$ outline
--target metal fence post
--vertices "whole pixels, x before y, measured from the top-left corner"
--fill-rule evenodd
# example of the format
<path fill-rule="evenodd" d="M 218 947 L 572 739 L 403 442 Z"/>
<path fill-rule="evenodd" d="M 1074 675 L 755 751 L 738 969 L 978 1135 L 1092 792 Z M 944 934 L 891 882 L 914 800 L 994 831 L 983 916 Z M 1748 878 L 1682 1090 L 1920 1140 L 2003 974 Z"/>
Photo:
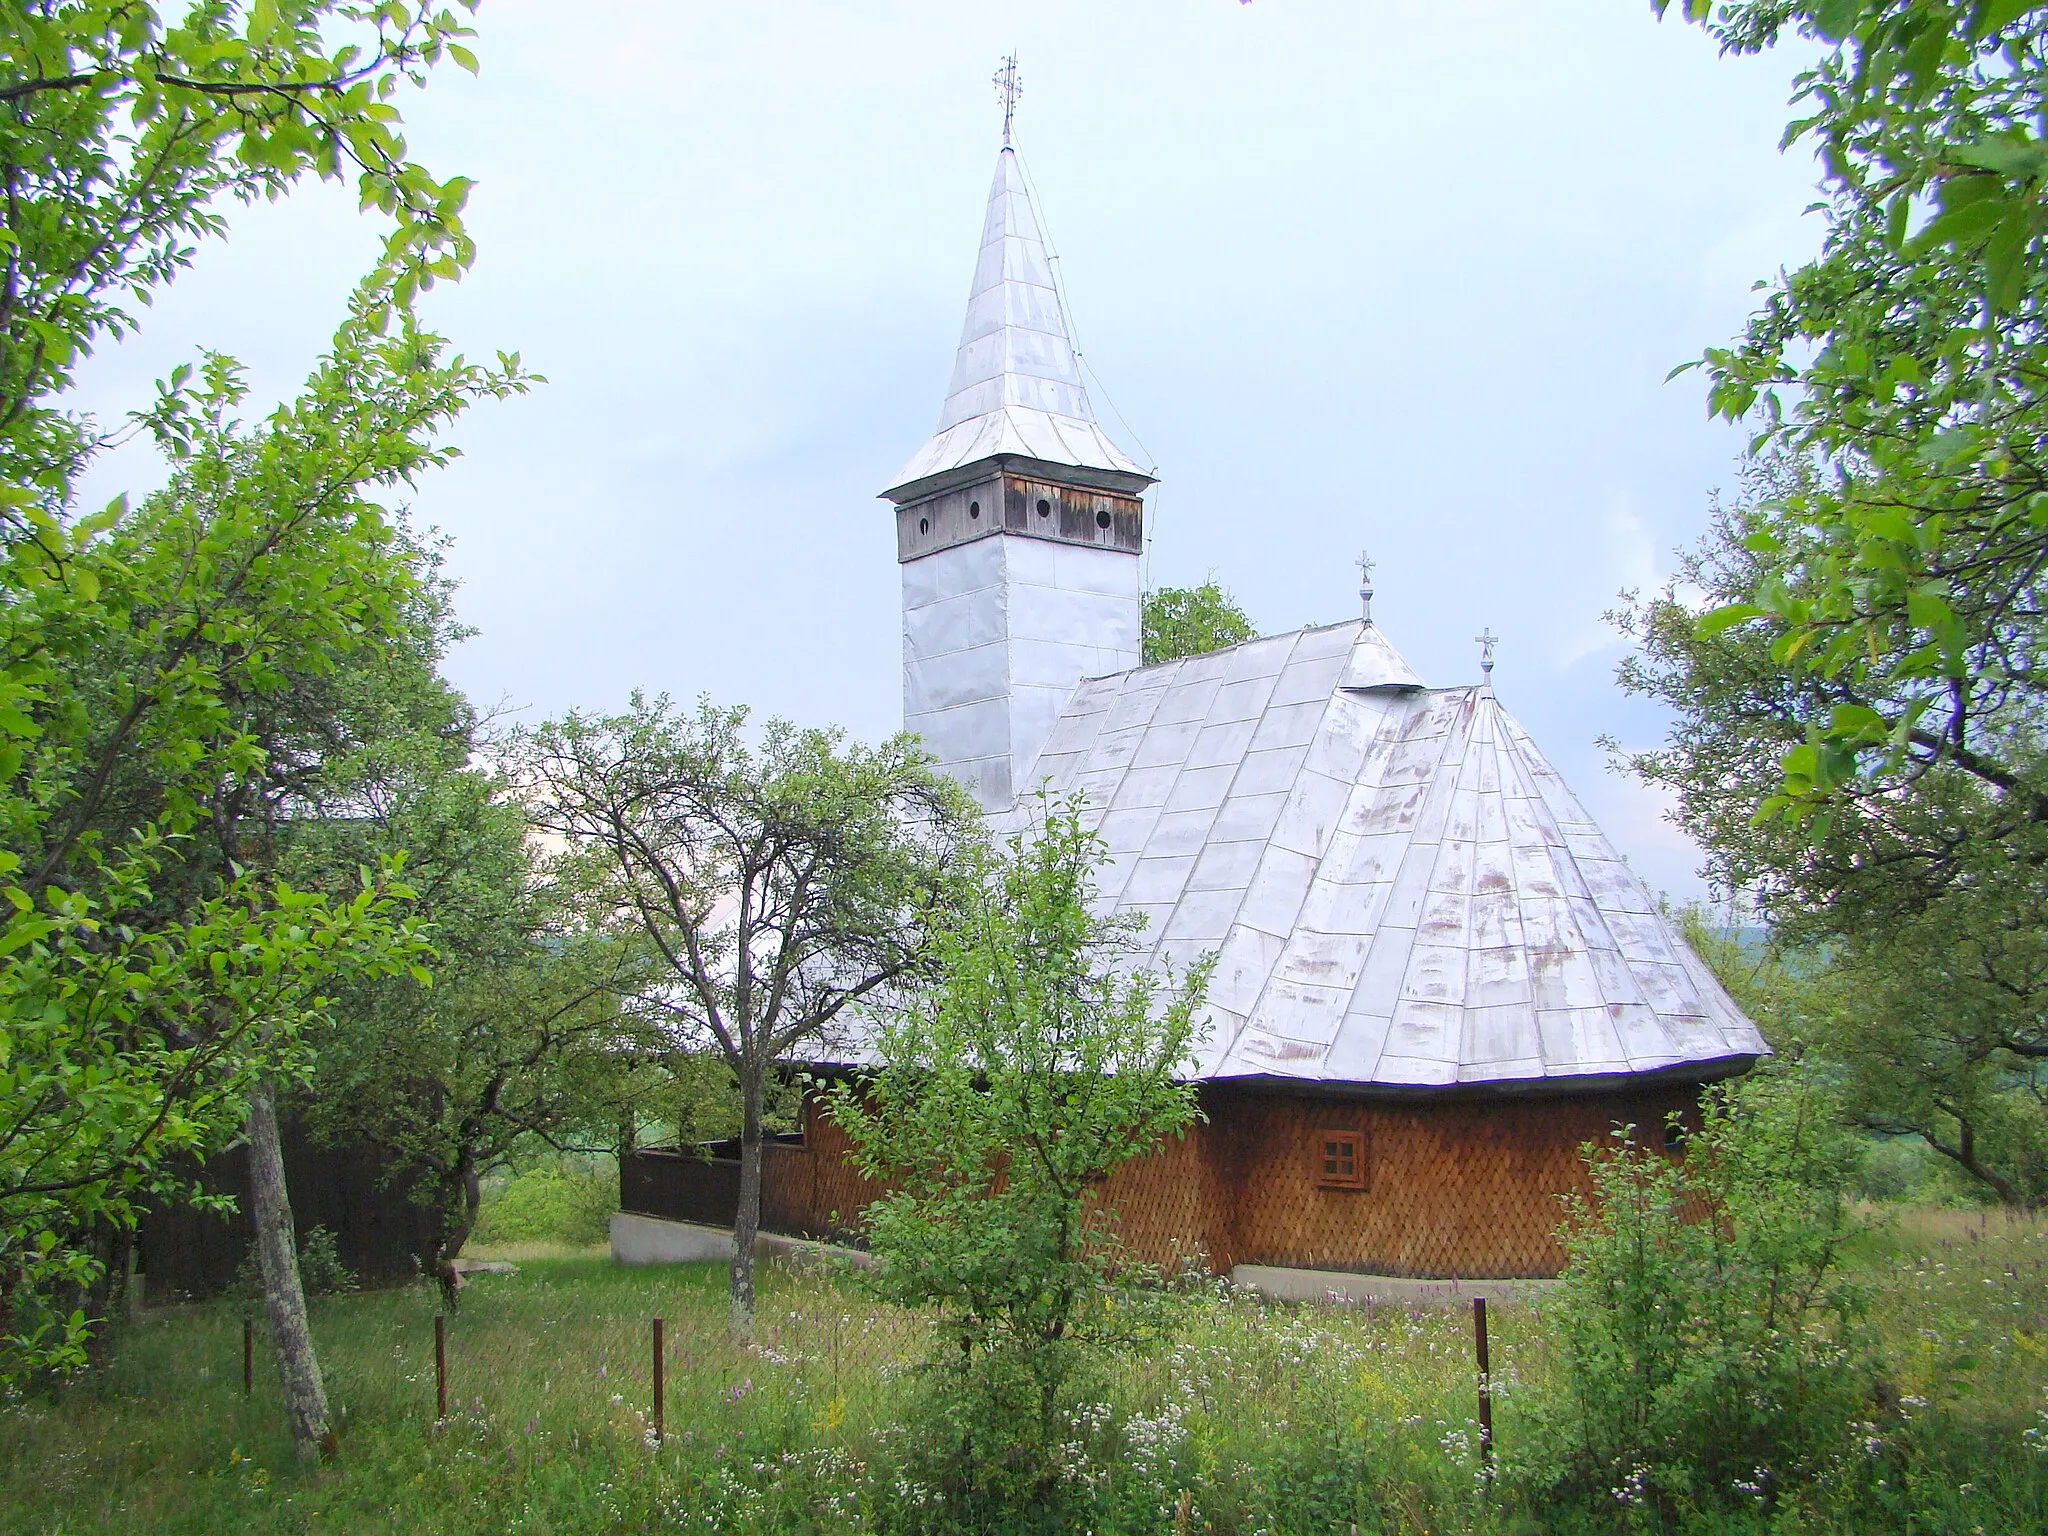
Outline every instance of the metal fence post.
<path fill-rule="evenodd" d="M 445 1334 L 445 1314 L 436 1313 L 434 1321 L 437 1423 L 445 1420 L 447 1416 L 447 1388 Z"/>
<path fill-rule="evenodd" d="M 652 1319 L 654 1433 L 657 1446 L 663 1440 L 665 1428 L 664 1351 L 664 1320 L 658 1316 Z"/>
<path fill-rule="evenodd" d="M 1473 1298 L 1473 1313 L 1478 1376 L 1479 1445 L 1483 1467 L 1490 1473 L 1492 1460 L 1493 1440 L 1490 1381 L 1490 1365 L 1487 1326 L 1486 1299 L 1482 1296 Z"/>

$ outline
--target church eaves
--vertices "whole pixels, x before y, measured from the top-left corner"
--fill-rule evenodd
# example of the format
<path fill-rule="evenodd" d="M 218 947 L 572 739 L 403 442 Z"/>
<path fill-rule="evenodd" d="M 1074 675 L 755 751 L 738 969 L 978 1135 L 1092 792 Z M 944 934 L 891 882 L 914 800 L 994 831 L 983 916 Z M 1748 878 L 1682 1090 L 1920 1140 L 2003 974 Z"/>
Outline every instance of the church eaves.
<path fill-rule="evenodd" d="M 1067 704 L 1033 772 L 1056 792 L 1083 791 L 1110 855 L 1098 878 L 1106 906 L 1147 916 L 1144 964 L 1186 966 L 1210 950 L 1219 954 L 1209 993 L 1210 1030 L 1195 1076 L 1291 1082 L 1325 1091 L 1528 1090 L 1664 1075 L 1706 1079 L 1743 1070 L 1767 1049 L 1759 1033 L 1661 916 L 1655 901 L 1488 686 L 1428 689 L 1371 623 L 1352 620 L 1081 683 Z"/>
<path fill-rule="evenodd" d="M 1036 217 L 1013 149 L 1000 151 L 960 346 L 936 433 L 900 471 L 887 494 L 899 502 L 918 495 L 964 467 L 1003 457 L 1135 477 L 1128 489 L 1137 490 L 1153 478 L 1118 449 L 1095 421 Z"/>

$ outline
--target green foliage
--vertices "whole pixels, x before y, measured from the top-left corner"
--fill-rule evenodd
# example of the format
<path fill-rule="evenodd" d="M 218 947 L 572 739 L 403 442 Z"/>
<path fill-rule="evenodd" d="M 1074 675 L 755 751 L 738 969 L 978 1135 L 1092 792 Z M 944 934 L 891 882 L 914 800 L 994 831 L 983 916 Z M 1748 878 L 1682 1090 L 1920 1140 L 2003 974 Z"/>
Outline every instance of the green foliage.
<path fill-rule="evenodd" d="M 1559 1379 L 1534 1407 L 1534 1434 L 1513 1452 L 1513 1476 L 1532 1497 L 1604 1509 L 1620 1506 L 1660 1519 L 1682 1512 L 1768 1508 L 1820 1475 L 1853 1449 L 1858 1428 L 1880 1401 L 1862 1290 L 1843 1275 L 1844 1249 L 1856 1232 L 1843 1195 L 1858 1149 L 1836 1121 L 1836 1105 L 1816 1077 L 1795 1067 L 1767 1067 L 1739 1085 L 1710 1092 L 1700 1131 L 1687 1138 L 1682 1159 L 1640 1145 L 1631 1129 L 1586 1150 L 1596 1198 L 1569 1202 L 1568 1264 L 1549 1306 L 1558 1333 Z"/>
<path fill-rule="evenodd" d="M 474 253 L 460 220 L 469 180 L 437 181 L 409 157 L 393 98 L 402 82 L 417 84 L 445 57 L 474 69 L 467 30 L 447 7 L 407 0 L 259 0 L 246 6 L 213 0 L 172 8 L 139 0 L 50 0 L 0 8 L 0 78 L 8 108 L 0 133 L 0 165 L 7 184 L 8 303 L 0 314 L 0 490 L 0 523 L 8 540 L 46 538 L 63 515 L 71 478 L 101 443 L 93 423 L 53 404 L 93 346 L 134 330 L 135 309 L 190 262 L 196 242 L 224 233 L 223 204 L 278 198 L 309 173 L 329 180 L 355 173 L 362 202 L 390 223 L 377 289 L 381 302 L 406 309 L 416 288 L 459 275 Z"/>
<path fill-rule="evenodd" d="M 2048 182 L 2048 16 L 2037 7 L 1942 0 L 1738 0 L 1685 7 L 1734 51 L 1762 49 L 1790 30 L 1819 48 L 1786 140 L 1813 144 L 1825 164 L 1827 236 L 1820 257 L 1776 283 L 1739 343 L 1704 355 L 1713 410 L 1759 427 L 1749 494 L 1696 564 L 1711 609 L 1701 618 L 1667 597 L 1636 612 L 1653 659 L 1636 679 L 1686 716 L 1672 749 L 1647 765 L 1681 792 L 1683 814 L 1739 888 L 1754 889 L 1789 941 L 1829 943 L 1845 982 L 1821 1043 L 1851 1067 L 1851 1097 L 1873 1127 L 1913 1131 L 2008 1203 L 2033 1204 L 2048 1190 L 2040 922 L 2048 857 L 2048 748 L 2043 736 L 2041 573 L 2048 550 L 2048 474 L 2036 450 L 2048 423 L 2048 229 L 2040 194 Z"/>
<path fill-rule="evenodd" d="M 1927 911 L 1842 943 L 1829 1008 L 1809 1034 L 1816 1047 L 1846 1068 L 1845 1086 L 1860 1120 L 1880 1133 L 1915 1133 L 1984 1191 L 2010 1206 L 2033 1209 L 2048 1205 L 2048 1023 L 2040 1009 L 2048 997 L 2047 891 L 2010 894 L 2004 902 L 1981 886 L 1947 896 Z"/>
<path fill-rule="evenodd" d="M 648 984 L 653 954 L 646 942 L 592 928 L 574 881 L 548 877 L 518 804 L 497 776 L 469 766 L 470 732 L 458 729 L 441 738 L 403 720 L 388 720 L 363 763 L 349 765 L 336 787 L 364 813 L 334 820 L 302 840 L 301 855 L 330 866 L 389 847 L 408 849 L 417 920 L 431 932 L 439 954 L 430 985 L 405 974 L 349 989 L 315 1039 L 319 1076 L 304 1113 L 331 1140 L 365 1140 L 389 1151 L 412 1176 L 415 1194 L 439 1220 L 438 1256 L 444 1264 L 457 1254 L 477 1217 L 481 1176 L 531 1146 L 610 1146 L 621 1122 L 656 1102 L 664 1081 L 655 1064 L 663 1043 L 624 1000 Z M 422 681 L 452 694 L 427 666 Z"/>
<path fill-rule="evenodd" d="M 1159 588 L 1144 594 L 1142 660 L 1147 665 L 1225 648 L 1257 637 L 1249 618 L 1213 577 L 1192 588 Z"/>
<path fill-rule="evenodd" d="M 0 1329 L 0 1383 L 41 1367 L 79 1365 L 116 1233 L 132 1224 L 139 1199 L 180 1194 L 175 1168 L 224 1144 L 240 1127 L 244 1089 L 261 1073 L 290 1081 L 309 1065 L 301 1039 L 343 984 L 412 971 L 427 956 L 424 936 L 405 925 L 396 851 L 293 878 L 277 859 L 322 763 L 349 750 L 325 701 L 330 681 L 366 653 L 404 642 L 424 579 L 419 557 L 379 500 L 450 456 L 439 435 L 471 401 L 524 387 L 515 359 L 488 370 L 448 356 L 409 312 L 416 289 L 467 264 L 460 180 L 437 183 L 408 158 L 388 96 L 446 55 L 462 61 L 460 24 L 445 10 L 304 0 L 186 6 L 174 21 L 148 3 L 64 0 L 0 14 L 0 165 L 7 177 L 8 301 L 0 310 L 0 955 Z M 391 231 L 386 250 L 297 400 L 252 421 L 239 370 L 217 354 L 175 372 L 128 430 L 148 433 L 170 465 L 168 484 L 136 506 L 76 507 L 75 476 L 110 439 L 62 402 L 80 357 L 133 328 L 135 312 L 190 259 L 195 242 L 222 233 L 221 199 L 280 196 L 306 173 L 335 177 L 351 166 Z"/>
<path fill-rule="evenodd" d="M 258 1071 L 304 1072 L 293 1042 L 349 978 L 402 973 L 421 961 L 426 941 L 399 924 L 398 854 L 330 873 L 326 892 L 283 879 L 271 851 L 300 773 L 332 752 L 317 711 L 296 708 L 353 658 L 406 624 L 419 575 L 373 495 L 446 457 L 432 437 L 473 398 L 519 388 L 517 375 L 440 358 L 438 343 L 406 322 L 384 330 L 364 295 L 298 401 L 251 426 L 237 419 L 244 388 L 225 359 L 167 387 L 149 418 L 174 466 L 168 486 L 141 504 L 10 545 L 0 555 L 0 653 L 19 659 L 0 673 L 0 808 L 9 912 L 0 939 L 12 962 L 0 979 L 6 1093 L 0 1107 L 0 1268 L 56 1239 L 84 1279 L 99 1263 L 72 1240 L 83 1228 L 127 1225 L 139 1195 L 169 1193 L 173 1155 L 217 1149 L 239 1127 L 241 1090 Z"/>
<path fill-rule="evenodd" d="M 1865 1141 L 1863 1155 L 1850 1185 L 1857 1198 L 1878 1205 L 1931 1210 L 1980 1207 L 1992 1201 L 1990 1192 L 1973 1183 L 1931 1149 L 1918 1135 L 1870 1135 Z"/>
<path fill-rule="evenodd" d="M 1742 0 L 1716 7 L 1688 5 L 1732 51 L 1757 50 L 1791 29 L 1822 49 L 1817 66 L 1802 75 L 1787 143 L 1812 143 L 1826 167 L 1826 238 L 1820 257 L 1776 283 L 1739 343 L 1705 353 L 1712 409 L 1731 419 L 1754 417 L 1764 441 L 1811 461 L 1816 473 L 1758 508 L 1745 534 L 1767 569 L 1706 619 L 1704 629 L 1755 625 L 1775 659 L 1825 680 L 1835 705 L 1802 721 L 1807 737 L 1786 749 L 1768 810 L 1805 821 L 1874 795 L 1934 763 L 1952 766 L 2008 799 L 2013 820 L 2038 819 L 2048 797 L 2035 731 L 2042 686 L 2025 659 L 2040 647 L 2038 580 L 2048 531 L 2048 475 L 2034 450 L 2048 421 L 2042 319 L 2048 300 L 2048 231 L 2039 194 L 2048 183 L 2048 18 L 2036 7 L 1957 0 Z"/>
<path fill-rule="evenodd" d="M 510 1173 L 495 1188 L 485 1189 L 470 1240 L 483 1245 L 523 1242 L 552 1242 L 581 1247 L 605 1241 L 610 1214 L 618 1208 L 619 1185 L 616 1165 L 604 1160 L 585 1167 L 575 1160 L 563 1159 Z"/>
<path fill-rule="evenodd" d="M 1876 1132 L 1918 1134 L 1982 1188 L 2015 1205 L 2035 1204 L 2048 1194 L 2048 1035 L 2042 1030 L 2047 992 L 2048 828 L 2003 790 L 1951 758 L 1932 758 L 1854 800 L 1854 814 L 1816 817 L 1801 826 L 1756 812 L 1780 787 L 1782 755 L 1852 702 L 1840 679 L 1779 658 L 1765 629 L 1701 625 L 1676 585 L 1648 602 L 1631 602 L 1621 616 L 1641 648 L 1622 668 L 1623 686 L 1667 703 L 1676 720 L 1666 745 L 1628 760 L 1640 775 L 1673 791 L 1681 824 L 1707 849 L 1716 880 L 1748 894 L 1770 924 L 1770 944 L 1716 971 L 1780 1049 L 1818 1051 L 1842 1067 L 1849 1110 Z M 1777 454 L 1751 462 L 1741 503 L 1717 517 L 1714 533 L 1685 559 L 1678 582 L 1720 602 L 1767 582 L 1777 555 L 1749 538 L 1759 508 L 1815 482 L 1811 463 Z M 2035 726 L 2023 718 L 1986 737 L 2016 761 L 2031 760 Z M 1687 935 L 1712 964 L 1717 940 L 1695 923 Z"/>
<path fill-rule="evenodd" d="M 1107 1175 L 1192 1122 L 1197 1106 L 1185 1072 L 1212 959 L 1177 980 L 1118 965 L 1133 950 L 1134 924 L 1092 912 L 1093 870 L 1104 854 L 1100 837 L 1084 829 L 1078 805 L 1041 795 L 1035 820 L 970 884 L 932 942 L 939 981 L 928 1003 L 915 1000 L 882 1024 L 876 1046 L 884 1069 L 867 1083 L 836 1085 L 831 1106 L 867 1176 L 895 1184 L 863 1214 L 873 1265 L 867 1281 L 884 1298 L 933 1309 L 939 1344 L 932 1361 L 928 1473 L 952 1518 L 1004 1518 L 1031 1509 L 1056 1529 L 1067 1487 L 1059 1466 L 1069 1413 L 1104 1352 L 1130 1347 L 1157 1329 L 1143 1273 L 1115 1243 L 1115 1212 L 1098 1197 Z"/>

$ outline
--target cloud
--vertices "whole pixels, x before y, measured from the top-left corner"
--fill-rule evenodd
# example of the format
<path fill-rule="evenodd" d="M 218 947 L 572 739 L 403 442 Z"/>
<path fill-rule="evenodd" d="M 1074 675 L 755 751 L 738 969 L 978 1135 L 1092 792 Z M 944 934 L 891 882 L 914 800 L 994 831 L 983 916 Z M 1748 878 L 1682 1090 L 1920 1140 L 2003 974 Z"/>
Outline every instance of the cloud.
<path fill-rule="evenodd" d="M 1630 497 L 1618 491 L 1613 494 L 1602 524 L 1604 536 L 1597 548 L 1602 558 L 1594 581 L 1604 593 L 1615 594 L 1625 591 L 1651 592 L 1661 588 L 1667 578 L 1660 570 L 1655 534 L 1649 524 L 1636 512 Z M 1595 620 L 1562 637 L 1553 657 L 1558 670 L 1567 670 L 1598 653 L 1624 645 L 1624 638 L 1605 620 Z"/>

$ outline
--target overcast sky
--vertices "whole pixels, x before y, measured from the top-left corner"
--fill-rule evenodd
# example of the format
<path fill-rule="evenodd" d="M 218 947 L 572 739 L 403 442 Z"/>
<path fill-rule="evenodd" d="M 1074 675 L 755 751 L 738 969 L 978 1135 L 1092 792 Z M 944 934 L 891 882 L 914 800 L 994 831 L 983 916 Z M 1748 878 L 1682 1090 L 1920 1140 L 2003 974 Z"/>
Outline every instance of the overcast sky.
<path fill-rule="evenodd" d="M 481 78 L 449 73 L 404 105 L 414 152 L 438 173 L 477 177 L 469 218 L 482 249 L 471 277 L 429 299 L 429 318 L 472 353 L 514 348 L 551 381 L 525 400 L 482 407 L 456 429 L 465 457 L 421 486 L 414 513 L 449 534 L 462 618 L 480 631 L 453 656 L 452 675 L 479 703 L 539 713 L 617 707 L 633 687 L 731 701 L 876 738 L 901 724 L 898 573 L 883 485 L 932 430 L 952 363 L 1001 128 L 989 74 L 1014 47 L 1025 83 L 1016 136 L 1068 294 L 1099 417 L 1162 482 L 1150 495 L 1150 584 L 1220 578 L 1267 632 L 1351 616 L 1361 545 L 1378 559 L 1376 618 L 1431 684 L 1476 680 L 1480 629 L 1502 635 L 1496 689 L 1655 888 L 1692 895 L 1698 861 L 1649 793 L 1608 769 L 1596 737 L 1654 742 L 1663 722 L 1614 686 L 1620 641 L 1601 618 L 1623 588 L 1650 588 L 1706 523 L 1709 492 L 1731 482 L 1741 435 L 1707 420 L 1696 374 L 1665 383 L 1670 368 L 1738 332 L 1763 279 L 1817 246 L 1813 162 L 1777 152 L 1796 56 L 1724 60 L 1699 30 L 1653 19 L 1644 0 L 1085 0 L 1026 4 L 488 0 L 479 13 Z M 237 354 L 268 398 L 290 389 L 318 350 L 377 237 L 344 193 L 327 188 L 233 216 L 233 232 L 149 312 L 143 334 L 92 361 L 86 403 L 115 414 L 200 344 Z M 100 466 L 87 490 L 102 497 L 151 475 L 133 451 Z"/>

